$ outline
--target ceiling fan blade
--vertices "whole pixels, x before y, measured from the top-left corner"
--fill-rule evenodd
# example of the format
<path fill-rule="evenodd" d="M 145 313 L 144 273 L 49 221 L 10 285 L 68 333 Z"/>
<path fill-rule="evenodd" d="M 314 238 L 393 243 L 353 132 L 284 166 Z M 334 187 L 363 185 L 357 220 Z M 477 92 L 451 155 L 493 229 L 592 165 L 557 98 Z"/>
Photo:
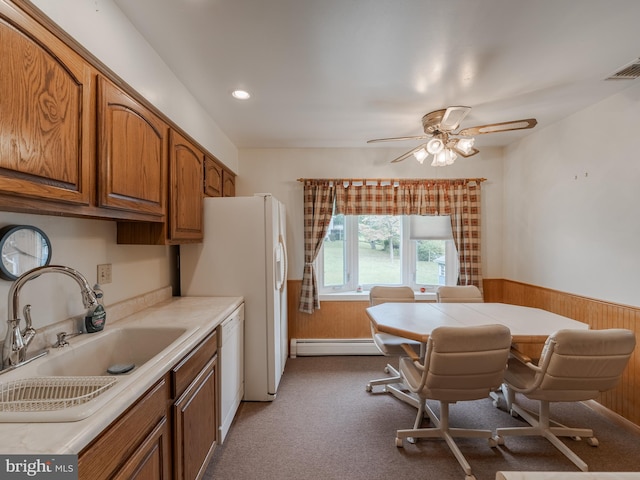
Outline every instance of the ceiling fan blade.
<path fill-rule="evenodd" d="M 450 132 L 458 128 L 463 119 L 465 118 L 471 109 L 471 107 L 461 106 L 449 106 L 446 110 L 439 125 L 439 130 L 445 132 Z"/>
<path fill-rule="evenodd" d="M 429 137 L 425 135 L 420 135 L 422 136 L 415 136 L 397 137 L 385 138 L 368 140 L 367 143 L 377 143 L 381 142 L 400 141 L 407 140 L 422 139 L 429 138 Z"/>
<path fill-rule="evenodd" d="M 457 133 L 458 135 L 467 136 L 472 136 L 482 134 L 493 133 L 516 130 L 533 128 L 537 124 L 537 120 L 533 118 L 527 119 L 491 124 L 466 128 Z"/>
<path fill-rule="evenodd" d="M 404 160 L 409 157 L 422 148 L 423 148 L 427 145 L 425 144 L 421 144 L 413 149 L 398 157 L 392 160 L 390 163 L 395 163 L 400 162 Z"/>

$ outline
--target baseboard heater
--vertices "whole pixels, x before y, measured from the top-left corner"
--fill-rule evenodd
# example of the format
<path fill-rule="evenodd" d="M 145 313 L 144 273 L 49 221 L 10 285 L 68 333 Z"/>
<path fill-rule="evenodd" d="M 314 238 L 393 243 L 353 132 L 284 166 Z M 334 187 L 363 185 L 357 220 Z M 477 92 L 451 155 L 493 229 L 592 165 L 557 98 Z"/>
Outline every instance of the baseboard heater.
<path fill-rule="evenodd" d="M 339 355 L 380 355 L 380 352 L 375 345 L 372 339 L 298 339 L 292 338 L 290 344 L 290 357 L 294 358 L 297 356 L 316 356 Z"/>

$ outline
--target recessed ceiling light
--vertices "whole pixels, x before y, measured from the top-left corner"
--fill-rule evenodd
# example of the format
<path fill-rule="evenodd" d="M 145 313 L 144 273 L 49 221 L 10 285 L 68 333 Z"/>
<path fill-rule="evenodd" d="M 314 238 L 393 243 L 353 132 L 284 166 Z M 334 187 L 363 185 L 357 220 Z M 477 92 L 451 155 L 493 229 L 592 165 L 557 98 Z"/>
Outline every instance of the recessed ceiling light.
<path fill-rule="evenodd" d="M 232 92 L 232 96 L 237 99 L 244 100 L 249 99 L 251 95 L 250 94 L 250 93 L 244 90 L 236 90 Z"/>

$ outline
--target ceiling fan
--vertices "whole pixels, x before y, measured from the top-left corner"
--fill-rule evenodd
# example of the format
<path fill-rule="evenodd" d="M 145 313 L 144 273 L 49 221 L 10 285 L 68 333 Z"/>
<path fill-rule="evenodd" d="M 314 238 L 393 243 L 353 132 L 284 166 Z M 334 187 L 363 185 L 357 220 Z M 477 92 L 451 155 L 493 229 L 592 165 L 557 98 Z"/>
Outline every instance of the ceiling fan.
<path fill-rule="evenodd" d="M 473 147 L 475 135 L 533 128 L 537 124 L 537 120 L 533 118 L 471 127 L 455 132 L 472 107 L 460 106 L 450 106 L 450 107 L 428 113 L 422 117 L 422 123 L 425 135 L 376 139 L 370 140 L 366 143 L 371 143 L 420 139 L 430 139 L 429 141 L 418 146 L 391 161 L 391 163 L 401 162 L 412 155 L 422 164 L 429 154 L 433 155 L 432 166 L 443 166 L 452 164 L 458 155 L 469 157 L 478 153 L 477 149 Z"/>

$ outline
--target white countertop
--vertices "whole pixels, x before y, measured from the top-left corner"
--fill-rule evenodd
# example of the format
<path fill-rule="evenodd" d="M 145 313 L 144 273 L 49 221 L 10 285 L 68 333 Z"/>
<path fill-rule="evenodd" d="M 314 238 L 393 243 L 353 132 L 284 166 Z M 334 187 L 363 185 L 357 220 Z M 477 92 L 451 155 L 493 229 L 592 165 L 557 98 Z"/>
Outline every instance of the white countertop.
<path fill-rule="evenodd" d="M 108 321 L 105 330 L 130 326 L 186 327 L 187 331 L 177 340 L 158 355 L 143 365 L 128 377 L 120 376 L 117 384 L 108 391 L 102 394 L 110 399 L 105 406 L 89 417 L 79 421 L 50 423 L 0 423 L 0 452 L 4 454 L 77 454 L 108 426 L 193 348 L 211 332 L 243 302 L 243 297 L 174 297 L 124 318 L 110 325 Z M 48 355 L 0 376 L 0 383 L 20 377 L 20 370 L 38 362 L 46 362 Z M 100 333 L 79 336 L 69 340 L 70 346 L 64 348 L 73 348 L 74 342 L 90 341 L 89 337 Z"/>

